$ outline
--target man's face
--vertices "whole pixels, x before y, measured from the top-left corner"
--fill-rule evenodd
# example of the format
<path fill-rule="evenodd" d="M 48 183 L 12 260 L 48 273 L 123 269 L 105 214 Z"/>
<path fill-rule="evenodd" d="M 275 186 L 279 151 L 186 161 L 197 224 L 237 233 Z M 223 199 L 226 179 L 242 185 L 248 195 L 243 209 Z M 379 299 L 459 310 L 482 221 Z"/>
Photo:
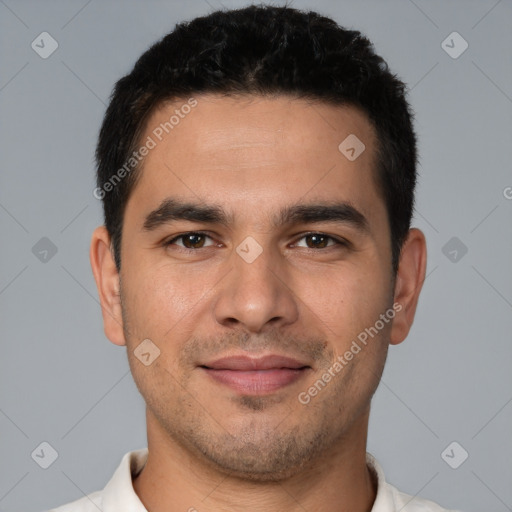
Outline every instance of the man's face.
<path fill-rule="evenodd" d="M 120 280 L 124 335 L 133 376 L 148 408 L 148 422 L 180 446 L 223 471 L 259 480 L 274 479 L 291 474 L 335 446 L 342 437 L 360 436 L 385 361 L 392 322 L 385 322 L 349 360 L 344 356 L 365 329 L 372 328 L 393 303 L 390 234 L 385 204 L 375 185 L 375 132 L 365 115 L 352 107 L 338 107 L 288 98 L 225 98 L 197 95 L 197 105 L 159 141 L 153 131 L 186 102 L 163 105 L 149 118 L 142 142 L 150 135 L 157 144 L 145 158 L 142 174 L 127 203 L 123 225 Z M 157 346 L 161 354 L 146 367 L 133 352 L 145 338 Z M 337 147 L 352 133 L 365 144 L 365 150 L 353 161 Z M 285 356 L 295 361 L 264 359 L 268 355 Z M 179 202 L 196 206 L 176 211 Z M 345 362 L 341 370 L 335 364 L 339 355 Z M 317 392 L 307 393 L 317 382 Z M 325 382 L 328 369 L 332 378 Z"/>

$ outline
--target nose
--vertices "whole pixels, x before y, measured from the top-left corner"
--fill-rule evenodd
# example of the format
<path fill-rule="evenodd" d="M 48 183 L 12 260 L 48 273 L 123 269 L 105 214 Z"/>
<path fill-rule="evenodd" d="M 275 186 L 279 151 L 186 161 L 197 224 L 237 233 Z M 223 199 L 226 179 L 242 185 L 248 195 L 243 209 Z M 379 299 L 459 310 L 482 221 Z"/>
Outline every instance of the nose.
<path fill-rule="evenodd" d="M 242 328 L 249 332 L 256 333 L 285 326 L 294 323 L 298 317 L 298 306 L 291 281 L 284 262 L 280 260 L 279 255 L 270 248 L 264 248 L 260 255 L 253 261 L 245 259 L 233 250 L 232 256 L 233 268 L 219 284 L 218 292 L 214 306 L 214 314 L 217 322 L 226 327 Z"/>

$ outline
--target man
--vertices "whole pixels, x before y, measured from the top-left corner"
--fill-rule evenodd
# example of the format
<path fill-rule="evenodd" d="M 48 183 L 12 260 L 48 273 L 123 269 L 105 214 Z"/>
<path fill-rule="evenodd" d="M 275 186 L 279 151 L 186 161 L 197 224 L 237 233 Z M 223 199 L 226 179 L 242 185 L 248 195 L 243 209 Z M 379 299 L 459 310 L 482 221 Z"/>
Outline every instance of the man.
<path fill-rule="evenodd" d="M 416 140 L 403 85 L 359 32 L 344 30 L 325 17 L 288 8 L 252 6 L 241 10 L 217 12 L 181 25 L 142 55 L 130 74 L 118 81 L 104 120 L 97 148 L 97 197 L 104 201 L 105 225 L 95 229 L 89 254 L 101 301 L 106 336 L 116 345 L 126 345 L 132 375 L 146 403 L 148 449 L 127 453 L 106 488 L 55 510 L 66 511 L 301 511 L 388 512 L 443 511 L 436 503 L 403 494 L 386 482 L 380 465 L 366 450 L 370 402 L 380 380 L 389 344 L 400 344 L 409 333 L 425 274 L 426 246 L 423 232 L 410 228 L 416 178 Z"/>

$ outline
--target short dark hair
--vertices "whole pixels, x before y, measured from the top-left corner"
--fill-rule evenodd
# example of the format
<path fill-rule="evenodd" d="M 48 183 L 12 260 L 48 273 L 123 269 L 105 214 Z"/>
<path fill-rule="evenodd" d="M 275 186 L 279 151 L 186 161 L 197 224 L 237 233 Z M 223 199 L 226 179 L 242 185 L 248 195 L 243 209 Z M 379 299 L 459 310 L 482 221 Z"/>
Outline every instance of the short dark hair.
<path fill-rule="evenodd" d="M 126 163 L 140 142 L 148 117 L 161 102 L 203 93 L 216 93 L 222 95 L 271 95 L 280 94 L 320 101 L 335 105 L 349 105 L 360 108 L 369 118 L 377 134 L 377 159 L 376 182 L 386 205 L 391 235 L 393 274 L 397 272 L 401 248 L 409 230 L 414 204 L 417 159 L 416 138 L 412 124 L 413 114 L 405 97 L 405 84 L 389 70 L 387 63 L 375 53 L 372 43 L 358 31 L 344 29 L 331 19 L 314 12 L 306 12 L 287 7 L 253 5 L 242 9 L 219 11 L 178 24 L 173 31 L 152 46 L 139 58 L 131 72 L 116 83 L 102 125 L 96 150 L 97 172 L 97 188 L 103 201 L 105 225 L 110 235 L 117 269 L 121 267 L 120 251 L 123 221 L 126 204 L 140 173 L 139 164 L 110 187 L 104 187 Z"/>

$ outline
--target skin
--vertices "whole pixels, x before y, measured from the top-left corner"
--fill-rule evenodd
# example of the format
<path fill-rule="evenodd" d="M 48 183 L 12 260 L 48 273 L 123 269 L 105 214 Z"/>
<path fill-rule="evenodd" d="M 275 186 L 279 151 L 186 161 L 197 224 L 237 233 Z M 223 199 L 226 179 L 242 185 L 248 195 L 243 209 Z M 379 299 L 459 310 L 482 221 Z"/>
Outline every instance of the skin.
<path fill-rule="evenodd" d="M 390 344 L 400 344 L 409 332 L 425 275 L 426 245 L 422 231 L 412 228 L 403 248 L 396 280 L 392 274 L 390 235 L 386 207 L 374 180 L 376 134 L 367 117 L 354 107 L 329 105 L 281 96 L 270 98 L 197 95 L 198 104 L 146 157 L 140 178 L 126 205 L 121 248 L 121 271 L 117 273 L 106 228 L 99 226 L 92 236 L 90 258 L 101 301 L 106 336 L 112 343 L 126 346 L 133 377 L 147 405 L 146 412 L 149 454 L 147 464 L 134 482 L 134 489 L 150 512 L 196 510 L 293 511 L 370 511 L 377 488 L 364 460 L 371 398 L 378 384 Z M 249 397 L 211 379 L 199 365 L 219 357 L 242 352 L 254 355 L 277 353 L 297 358 L 310 366 L 300 379 L 272 393 Z M 347 201 L 367 218 L 368 232 L 359 231 L 350 223 L 321 221 L 274 226 L 270 217 L 287 205 Z M 143 230 L 144 218 L 167 197 L 219 205 L 233 216 L 227 225 L 177 220 L 151 231 Z M 299 403 L 298 395 L 312 386 L 349 348 L 359 333 L 373 325 L 396 302 L 402 309 L 308 404 Z M 143 140 L 164 121 L 185 101 L 161 105 L 149 118 Z M 367 147 L 357 159 L 350 162 L 337 148 L 349 134 L 355 134 Z M 134 356 L 135 348 L 147 337 L 160 349 L 160 355 L 147 367 Z M 250 235 L 262 247 L 262 253 L 249 264 L 235 250 Z M 184 249 L 184 238 L 163 244 L 181 234 L 199 230 L 211 236 L 192 239 L 198 248 Z M 306 233 L 321 233 L 334 239 L 311 239 Z"/>

